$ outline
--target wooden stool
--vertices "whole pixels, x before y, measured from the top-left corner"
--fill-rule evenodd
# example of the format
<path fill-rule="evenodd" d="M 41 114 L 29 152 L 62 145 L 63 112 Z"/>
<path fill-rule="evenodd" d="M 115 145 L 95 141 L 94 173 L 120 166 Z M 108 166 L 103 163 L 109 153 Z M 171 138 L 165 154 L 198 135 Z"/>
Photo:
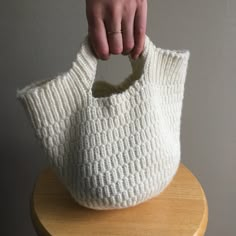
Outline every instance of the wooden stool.
<path fill-rule="evenodd" d="M 207 226 L 208 216 L 208 210 L 207 201 L 203 190 L 200 184 L 194 175 L 182 164 L 181 164 L 177 173 L 170 185 L 157 197 L 134 207 L 119 210 L 99 211 L 89 209 L 79 206 L 72 198 L 51 169 L 47 169 L 41 173 L 36 182 L 31 201 L 31 212 L 32 220 L 36 230 L 39 235 L 65 236 L 158 236 L 193 236 L 204 235 Z"/>

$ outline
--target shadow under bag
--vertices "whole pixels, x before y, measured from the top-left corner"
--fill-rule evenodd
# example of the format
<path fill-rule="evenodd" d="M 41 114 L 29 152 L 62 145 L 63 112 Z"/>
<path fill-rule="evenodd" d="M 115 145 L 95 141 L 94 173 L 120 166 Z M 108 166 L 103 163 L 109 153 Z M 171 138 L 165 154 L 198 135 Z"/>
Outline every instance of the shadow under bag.
<path fill-rule="evenodd" d="M 98 60 L 93 54 L 86 36 L 80 46 L 78 54 L 69 71 L 58 75 L 52 78 L 35 82 L 17 91 L 17 98 L 21 102 L 34 130 L 35 134 L 46 154 L 48 161 L 77 203 L 86 207 L 100 210 L 124 208 L 134 206 L 154 197 L 161 193 L 171 181 L 176 173 L 180 163 L 181 153 L 180 134 L 181 118 L 185 81 L 190 53 L 186 50 L 172 50 L 157 48 L 146 34 L 144 49 L 141 56 L 136 60 L 129 58 L 132 68 L 132 73 L 122 82 L 118 85 L 114 85 L 101 81 L 94 82 L 96 74 Z"/>

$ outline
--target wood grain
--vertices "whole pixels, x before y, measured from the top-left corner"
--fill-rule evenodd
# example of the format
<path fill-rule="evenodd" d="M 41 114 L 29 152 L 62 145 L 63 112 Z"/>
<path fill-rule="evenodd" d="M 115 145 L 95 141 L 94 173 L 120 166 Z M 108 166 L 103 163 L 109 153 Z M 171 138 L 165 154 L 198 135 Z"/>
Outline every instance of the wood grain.
<path fill-rule="evenodd" d="M 47 169 L 41 173 L 36 182 L 32 196 L 31 203 L 31 213 L 34 226 L 39 235 L 68 236 L 155 236 L 199 236 L 204 235 L 207 226 L 208 218 L 208 210 L 207 201 L 203 190 L 200 184 L 194 175 L 182 164 L 181 164 L 176 175 L 169 186 L 157 197 L 134 207 L 120 210 L 98 211 L 84 208 L 78 205 L 70 196 L 66 189 L 60 182 L 55 174 L 51 169 Z"/>

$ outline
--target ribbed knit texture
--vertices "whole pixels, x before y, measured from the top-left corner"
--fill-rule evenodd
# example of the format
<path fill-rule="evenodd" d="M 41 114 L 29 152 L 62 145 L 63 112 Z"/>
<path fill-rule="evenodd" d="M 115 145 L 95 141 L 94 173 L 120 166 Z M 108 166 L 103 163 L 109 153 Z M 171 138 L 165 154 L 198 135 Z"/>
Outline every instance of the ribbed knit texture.
<path fill-rule="evenodd" d="M 81 45 L 77 57 L 69 71 L 48 80 L 35 82 L 17 91 L 17 97 L 22 103 L 34 129 L 35 133 L 47 155 L 50 165 L 54 168 L 74 199 L 83 206 L 95 209 L 113 209 L 134 206 L 158 195 L 170 182 L 178 169 L 181 155 L 180 134 L 182 106 L 184 94 L 184 87 L 188 62 L 190 54 L 188 50 L 177 51 L 157 48 L 146 35 L 144 50 L 141 57 L 134 61 L 129 57 L 133 72 L 119 85 L 111 85 L 106 82 L 94 82 L 97 66 L 97 60 L 91 51 L 87 35 Z"/>

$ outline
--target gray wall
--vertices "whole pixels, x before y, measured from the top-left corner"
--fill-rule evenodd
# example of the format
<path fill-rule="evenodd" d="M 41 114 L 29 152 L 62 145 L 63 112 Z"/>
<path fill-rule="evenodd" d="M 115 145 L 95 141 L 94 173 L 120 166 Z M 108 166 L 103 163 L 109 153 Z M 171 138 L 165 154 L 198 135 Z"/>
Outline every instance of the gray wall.
<path fill-rule="evenodd" d="M 193 172 L 199 179 L 205 190 L 209 203 L 209 215 L 208 236 L 229 235 L 236 235 L 236 206 L 235 202 L 236 196 L 235 184 L 236 178 L 235 170 L 236 164 L 235 152 L 236 140 L 236 129 L 235 125 L 236 115 L 235 107 L 236 95 L 235 63 L 236 43 L 236 0 L 167 0 L 163 1 L 149 0 L 149 8 L 147 34 L 160 47 L 174 49 L 188 48 L 191 52 L 187 77 L 182 120 L 182 160 Z M 52 76 L 69 68 L 81 41 L 87 30 L 84 1 L 74 0 L 50 1 L 17 0 L 5 1 L 1 0 L 0 17 L 0 46 L 0 61 L 1 81 L 0 90 L 1 112 L 0 116 L 1 122 L 0 136 L 1 163 L 0 167 L 1 183 L 1 219 L 0 235 L 35 235 L 29 216 L 29 198 L 36 176 L 46 165 L 45 157 L 37 142 L 33 137 L 33 132 L 20 105 L 15 98 L 16 88 L 20 88 L 33 81 Z M 126 57 L 117 56 L 106 62 L 99 63 L 97 78 L 115 82 L 121 81 L 131 70 Z"/>

